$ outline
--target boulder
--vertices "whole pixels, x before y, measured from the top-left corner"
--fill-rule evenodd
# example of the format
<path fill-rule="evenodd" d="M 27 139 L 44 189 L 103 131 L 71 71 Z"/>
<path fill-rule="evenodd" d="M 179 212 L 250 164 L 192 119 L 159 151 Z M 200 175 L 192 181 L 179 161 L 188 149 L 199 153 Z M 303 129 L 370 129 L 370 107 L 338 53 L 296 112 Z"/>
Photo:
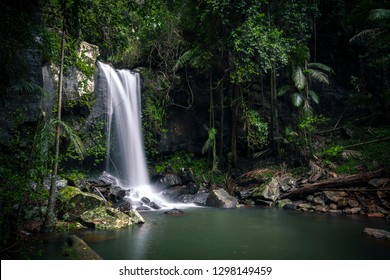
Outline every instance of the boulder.
<path fill-rule="evenodd" d="M 85 226 L 94 228 L 99 229 L 118 229 L 127 227 L 133 224 L 142 223 L 145 221 L 143 219 L 136 210 L 130 210 L 131 214 L 128 215 L 116 209 L 109 207 L 102 206 L 85 212 L 80 216 L 80 223 Z"/>
<path fill-rule="evenodd" d="M 209 196 L 209 193 L 203 192 L 199 192 L 195 194 L 189 194 L 180 196 L 178 199 L 178 201 L 185 203 L 193 203 L 202 206 L 206 206 L 206 203 Z"/>
<path fill-rule="evenodd" d="M 291 176 L 293 175 L 286 173 L 284 173 L 277 177 L 276 177 L 279 182 L 280 189 L 284 192 L 286 192 L 296 187 L 297 185 L 296 179 Z"/>
<path fill-rule="evenodd" d="M 325 204 L 325 202 L 321 197 L 317 196 L 313 199 L 314 204 L 324 206 Z"/>
<path fill-rule="evenodd" d="M 264 186 L 261 191 L 261 195 L 265 198 L 270 200 L 274 202 L 277 200 L 280 194 L 279 186 L 279 182 L 277 178 L 272 178 L 271 182 L 270 182 Z"/>
<path fill-rule="evenodd" d="M 237 199 L 233 197 L 226 192 L 226 190 L 220 188 L 210 191 L 210 194 L 207 199 L 206 204 L 207 206 L 219 208 L 236 208 L 238 203 Z"/>
<path fill-rule="evenodd" d="M 333 202 L 337 202 L 336 203 L 341 199 L 346 197 L 347 195 L 348 197 L 348 193 L 343 191 L 324 191 L 323 194 L 325 195 L 325 199 L 327 199 Z"/>
<path fill-rule="evenodd" d="M 390 232 L 382 229 L 369 228 L 365 228 L 364 231 L 364 233 L 375 238 L 383 238 L 390 239 Z"/>
<path fill-rule="evenodd" d="M 347 214 L 356 214 L 360 213 L 361 209 L 360 207 L 353 207 L 355 208 L 350 208 L 344 209 L 344 211 L 343 212 Z"/>
<path fill-rule="evenodd" d="M 359 205 L 358 201 L 357 201 L 354 199 L 350 199 L 352 198 L 348 199 L 347 198 L 348 204 L 349 206 L 353 208 L 358 207 L 359 207 Z"/>
<path fill-rule="evenodd" d="M 66 238 L 66 245 L 62 252 L 66 259 L 77 260 L 102 260 L 101 256 L 99 255 L 92 249 L 81 239 L 75 235 L 71 235 Z"/>
<path fill-rule="evenodd" d="M 192 169 L 185 169 L 183 168 L 179 170 L 178 175 L 180 177 L 182 184 L 187 184 L 191 182 L 195 182 L 195 177 L 193 172 Z"/>
<path fill-rule="evenodd" d="M 276 205 L 278 206 L 276 207 L 283 208 L 284 208 L 285 205 L 292 204 L 292 201 L 289 199 L 281 199 L 283 200 L 278 200 Z"/>
<path fill-rule="evenodd" d="M 170 187 L 181 185 L 182 185 L 182 181 L 180 177 L 178 175 L 174 174 L 165 174 L 163 175 L 159 175 L 153 178 L 154 183 L 153 185 L 159 189 L 162 190 L 164 190 Z"/>
<path fill-rule="evenodd" d="M 94 194 L 83 192 L 77 188 L 68 186 L 59 191 L 57 207 L 59 211 L 62 215 L 68 213 L 70 219 L 75 221 L 80 215 L 86 211 L 99 207 L 106 205 L 104 199 Z"/>
<path fill-rule="evenodd" d="M 122 187 L 116 186 L 112 186 L 109 190 L 110 195 L 109 196 L 110 200 L 115 203 L 121 201 L 126 195 L 127 194 L 125 189 L 120 188 Z"/>
<path fill-rule="evenodd" d="M 164 212 L 164 214 L 169 215 L 176 216 L 185 214 L 184 213 L 184 211 L 180 209 L 175 208 Z"/>
<path fill-rule="evenodd" d="M 318 212 L 322 212 L 324 213 L 328 212 L 328 208 L 326 206 L 322 205 L 316 205 L 315 207 L 314 205 L 314 210 Z"/>
<path fill-rule="evenodd" d="M 105 171 L 103 171 L 103 172 L 99 177 L 99 181 L 100 181 L 107 185 L 116 185 L 117 183 L 117 178 Z"/>

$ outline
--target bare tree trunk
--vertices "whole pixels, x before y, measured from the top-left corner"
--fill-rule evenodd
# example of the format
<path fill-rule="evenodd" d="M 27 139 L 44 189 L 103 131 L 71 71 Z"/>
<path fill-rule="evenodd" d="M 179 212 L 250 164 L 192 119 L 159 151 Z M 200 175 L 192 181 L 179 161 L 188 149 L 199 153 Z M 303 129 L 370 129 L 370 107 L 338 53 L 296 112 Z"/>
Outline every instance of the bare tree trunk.
<path fill-rule="evenodd" d="M 54 210 L 56 201 L 57 192 L 56 185 L 58 170 L 59 147 L 60 143 L 60 138 L 61 128 L 59 122 L 58 122 L 56 126 L 55 145 L 55 155 L 53 168 L 53 172 L 51 180 L 50 193 L 48 204 L 48 208 L 45 220 L 45 229 L 50 230 L 55 225 L 56 221 Z M 64 57 L 65 39 L 65 35 L 64 24 L 63 26 L 61 44 L 61 61 L 59 77 L 58 88 L 58 101 L 57 116 L 57 120 L 60 121 L 61 120 L 62 98 L 63 79 Z"/>
<path fill-rule="evenodd" d="M 220 123 L 220 139 L 219 156 L 220 160 L 224 159 L 223 158 L 224 142 L 224 97 L 223 86 L 223 82 L 222 80 L 220 87 L 220 92 L 221 98 L 220 103 L 221 108 Z"/>
<path fill-rule="evenodd" d="M 233 87 L 233 95 L 231 107 L 232 122 L 231 131 L 231 145 L 232 163 L 233 167 L 237 167 L 237 161 L 238 157 L 237 152 L 237 126 L 238 96 L 238 86 L 234 84 Z"/>

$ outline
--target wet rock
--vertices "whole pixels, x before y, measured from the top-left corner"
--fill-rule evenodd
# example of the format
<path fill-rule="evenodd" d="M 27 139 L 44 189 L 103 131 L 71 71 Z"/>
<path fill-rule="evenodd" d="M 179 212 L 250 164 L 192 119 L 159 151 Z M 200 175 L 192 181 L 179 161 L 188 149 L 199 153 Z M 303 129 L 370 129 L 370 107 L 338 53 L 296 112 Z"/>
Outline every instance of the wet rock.
<path fill-rule="evenodd" d="M 122 187 L 116 186 L 111 186 L 109 190 L 109 197 L 112 202 L 118 202 L 122 200 L 126 195 L 126 190 L 121 188 Z"/>
<path fill-rule="evenodd" d="M 176 201 L 181 195 L 187 194 L 189 193 L 186 188 L 186 186 L 177 186 L 164 190 L 161 194 L 165 197 L 172 201 Z"/>
<path fill-rule="evenodd" d="M 359 207 L 359 203 L 354 199 L 348 199 L 348 205 L 353 208 L 358 207 Z"/>
<path fill-rule="evenodd" d="M 364 233 L 375 238 L 383 238 L 390 239 L 390 232 L 382 229 L 369 228 L 365 228 L 364 231 Z"/>
<path fill-rule="evenodd" d="M 298 207 L 294 204 L 292 203 L 288 203 L 284 205 L 283 208 L 283 209 L 288 210 L 296 210 L 297 208 Z"/>
<path fill-rule="evenodd" d="M 277 179 L 274 177 L 269 183 L 265 185 L 261 192 L 261 194 L 264 198 L 269 199 L 273 201 L 276 201 L 278 198 L 280 194 L 279 183 L 278 179 Z"/>
<path fill-rule="evenodd" d="M 307 211 L 313 209 L 312 205 L 308 203 L 306 203 L 302 202 L 304 203 L 299 203 L 297 206 L 297 208 L 303 211 Z"/>
<path fill-rule="evenodd" d="M 339 208 L 344 208 L 348 206 L 348 199 L 344 198 L 340 198 L 337 202 L 338 209 Z"/>
<path fill-rule="evenodd" d="M 314 205 L 314 210 L 318 212 L 328 213 L 326 212 L 328 212 L 328 208 L 326 206 L 322 205 L 316 205 L 315 207 Z"/>
<path fill-rule="evenodd" d="M 353 207 L 355 208 L 350 208 L 344 209 L 343 213 L 344 212 L 346 214 L 356 214 L 360 213 L 361 209 L 360 207 Z"/>
<path fill-rule="evenodd" d="M 368 213 L 367 215 L 368 217 L 377 218 L 385 218 L 385 214 L 378 212 L 374 212 L 376 213 Z"/>
<path fill-rule="evenodd" d="M 306 198 L 307 201 L 310 202 L 314 202 L 314 196 L 312 195 L 308 195 Z"/>
<path fill-rule="evenodd" d="M 141 200 L 141 202 L 146 203 L 144 204 L 148 205 L 152 202 L 151 201 L 150 199 L 146 197 L 142 197 Z"/>
<path fill-rule="evenodd" d="M 108 185 L 117 185 L 117 178 L 105 171 L 103 171 L 103 173 L 99 176 L 99 180 L 105 184 Z"/>
<path fill-rule="evenodd" d="M 164 212 L 164 214 L 169 215 L 180 215 L 184 214 L 184 211 L 180 209 L 175 208 Z"/>
<path fill-rule="evenodd" d="M 64 256 L 68 259 L 77 260 L 102 260 L 101 256 L 99 255 L 92 249 L 81 239 L 75 235 L 71 235 L 67 237 L 66 242 L 66 246 L 62 251 Z"/>
<path fill-rule="evenodd" d="M 105 205 L 105 201 L 100 197 L 94 194 L 83 192 L 77 188 L 68 186 L 59 191 L 58 201 L 57 205 L 61 215 L 68 213 L 70 217 L 75 220 L 84 212 L 95 208 L 100 207 Z"/>
<path fill-rule="evenodd" d="M 219 208 L 236 208 L 238 203 L 237 199 L 233 197 L 226 192 L 226 190 L 220 188 L 211 191 L 210 194 L 207 199 L 206 204 L 207 206 Z"/>
<path fill-rule="evenodd" d="M 325 195 L 325 199 L 327 199 L 333 202 L 337 202 L 336 203 L 341 199 L 346 198 L 344 197 L 348 196 L 348 193 L 343 191 L 324 191 L 323 194 Z"/>
<path fill-rule="evenodd" d="M 337 210 L 337 205 L 333 203 L 332 202 L 329 206 L 331 210 Z"/>
<path fill-rule="evenodd" d="M 116 209 L 109 207 L 102 206 L 91 210 L 85 211 L 80 217 L 80 223 L 85 226 L 94 228 L 99 229 L 118 229 L 127 227 L 133 224 L 140 223 L 140 219 L 136 213 L 139 213 L 132 209 L 132 216 L 128 215 Z"/>
<path fill-rule="evenodd" d="M 316 203 L 314 204 L 319 205 L 324 206 L 325 204 L 325 202 L 321 197 L 317 196 L 315 198 L 314 196 L 313 203 Z"/>
<path fill-rule="evenodd" d="M 286 192 L 296 187 L 297 185 L 296 179 L 291 176 L 293 175 L 286 173 L 282 174 L 276 179 L 279 181 L 279 185 L 280 189 L 284 192 Z"/>
<path fill-rule="evenodd" d="M 129 211 L 128 214 L 132 220 L 132 221 L 134 224 L 138 224 L 145 223 L 145 219 L 139 214 L 139 212 L 133 209 Z"/>
<path fill-rule="evenodd" d="M 193 173 L 192 169 L 185 169 L 183 168 L 179 170 L 178 175 L 179 176 L 182 183 L 182 184 L 186 184 L 195 182 L 195 177 Z"/>
<path fill-rule="evenodd" d="M 343 212 L 344 211 L 340 210 L 329 209 L 328 211 L 329 213 L 338 214 L 342 214 Z"/>
<path fill-rule="evenodd" d="M 189 182 L 188 184 L 187 182 L 186 189 L 187 190 L 189 194 L 196 194 L 199 190 L 200 188 L 198 184 L 197 186 L 197 184 L 193 182 Z"/>
<path fill-rule="evenodd" d="M 158 210 L 162 208 L 161 206 L 156 203 L 157 202 L 152 201 L 148 206 L 149 206 L 153 209 Z"/>
<path fill-rule="evenodd" d="M 202 206 L 206 206 L 206 203 L 209 196 L 209 193 L 205 192 L 197 192 L 199 193 L 192 195 L 193 194 L 183 195 L 177 200 L 184 203 L 193 203 Z"/>
<path fill-rule="evenodd" d="M 159 175 L 153 178 L 154 183 L 153 185 L 160 190 L 164 190 L 170 187 L 181 185 L 183 185 L 182 182 L 181 178 L 178 175 L 174 174 L 165 174 L 163 175 Z"/>
<path fill-rule="evenodd" d="M 137 207 L 136 210 L 139 211 L 147 211 L 151 210 L 151 208 L 145 205 L 144 205 Z"/>
<path fill-rule="evenodd" d="M 292 204 L 292 201 L 289 199 L 281 199 L 283 200 L 278 200 L 276 206 L 277 204 L 277 207 L 281 208 L 285 208 L 283 207 L 288 204 Z"/>

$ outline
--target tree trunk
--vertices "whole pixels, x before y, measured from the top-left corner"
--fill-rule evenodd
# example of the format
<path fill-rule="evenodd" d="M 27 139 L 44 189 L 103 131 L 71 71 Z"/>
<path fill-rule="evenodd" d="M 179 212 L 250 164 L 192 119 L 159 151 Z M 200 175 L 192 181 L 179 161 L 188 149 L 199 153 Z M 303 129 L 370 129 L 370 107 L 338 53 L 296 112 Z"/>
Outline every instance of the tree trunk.
<path fill-rule="evenodd" d="M 372 179 L 387 175 L 389 175 L 390 170 L 382 169 L 377 171 L 341 177 L 327 179 L 323 180 L 313 183 L 309 183 L 301 185 L 301 187 L 294 189 L 290 192 L 283 196 L 283 198 L 288 197 L 293 197 L 305 195 L 318 191 L 325 189 L 329 189 L 346 188 L 356 186 L 361 186 L 362 184 L 366 184 Z"/>
<path fill-rule="evenodd" d="M 231 125 L 231 146 L 232 162 L 232 166 L 235 167 L 237 166 L 237 161 L 238 157 L 237 152 L 237 126 L 238 96 L 238 86 L 234 84 L 233 87 L 233 95 L 231 107 L 232 124 Z"/>
<path fill-rule="evenodd" d="M 46 230 L 51 230 L 54 225 L 55 225 L 56 221 L 54 210 L 55 206 L 57 193 L 56 184 L 58 171 L 59 149 L 61 128 L 58 122 L 56 126 L 55 145 L 55 155 L 53 168 L 53 172 L 51 180 L 50 193 L 48 204 L 48 208 L 45 220 L 45 226 L 44 224 Z M 65 32 L 64 27 L 62 31 L 61 48 L 61 61 L 59 77 L 58 88 L 58 103 L 57 114 L 58 112 L 57 118 L 59 122 L 61 119 L 62 99 L 63 77 L 64 60 L 65 38 Z"/>

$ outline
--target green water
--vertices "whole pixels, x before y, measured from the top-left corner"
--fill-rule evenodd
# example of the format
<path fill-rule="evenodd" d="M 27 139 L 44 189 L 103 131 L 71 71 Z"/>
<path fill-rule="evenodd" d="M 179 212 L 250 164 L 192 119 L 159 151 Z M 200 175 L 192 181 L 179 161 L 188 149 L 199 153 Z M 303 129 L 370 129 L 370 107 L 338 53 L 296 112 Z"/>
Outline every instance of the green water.
<path fill-rule="evenodd" d="M 101 231 L 93 230 L 83 231 L 78 233 L 93 249 L 105 259 L 197 259 L 201 260 L 218 259 L 320 259 L 324 260 L 333 259 L 390 259 L 390 241 L 374 239 L 363 234 L 363 228 L 368 227 L 380 228 L 390 230 L 390 224 L 383 219 L 369 219 L 364 217 L 298 212 L 273 208 L 259 209 L 229 209 L 191 208 L 185 210 L 185 216 L 165 216 L 162 211 L 141 212 L 147 223 L 118 231 Z"/>
<path fill-rule="evenodd" d="M 84 238 L 90 240 L 89 245 L 105 259 L 276 259 L 390 259 L 390 241 L 375 240 L 364 235 L 362 230 L 366 227 L 377 227 L 389 229 L 389 224 L 381 220 L 374 220 L 361 217 L 284 211 L 280 209 L 228 209 L 194 208 L 186 210 L 186 215 L 180 216 L 168 216 L 160 212 L 147 212 L 141 213 L 148 222 L 143 225 L 115 232 L 93 232 L 85 233 Z M 111 236 L 112 240 L 93 242 L 95 235 Z"/>

